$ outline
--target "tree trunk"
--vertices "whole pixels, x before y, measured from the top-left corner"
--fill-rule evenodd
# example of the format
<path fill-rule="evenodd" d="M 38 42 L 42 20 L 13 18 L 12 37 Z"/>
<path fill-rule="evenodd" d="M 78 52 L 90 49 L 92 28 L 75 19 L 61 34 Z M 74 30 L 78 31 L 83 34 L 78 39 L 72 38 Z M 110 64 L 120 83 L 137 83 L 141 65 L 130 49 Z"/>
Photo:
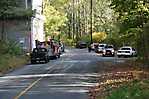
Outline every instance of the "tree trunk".
<path fill-rule="evenodd" d="M 2 28 L 1 33 L 1 40 L 4 41 L 5 41 L 5 22 L 6 24 L 5 19 L 4 17 L 2 20 L 2 25 L 1 30 Z"/>
<path fill-rule="evenodd" d="M 144 28 L 144 32 L 142 33 L 143 37 L 143 40 L 144 44 L 143 42 L 144 47 L 143 45 L 144 51 L 144 60 L 147 66 L 148 64 L 149 66 L 149 50 L 148 52 L 149 48 L 149 36 L 148 32 L 149 28 L 149 23 L 147 23 Z"/>

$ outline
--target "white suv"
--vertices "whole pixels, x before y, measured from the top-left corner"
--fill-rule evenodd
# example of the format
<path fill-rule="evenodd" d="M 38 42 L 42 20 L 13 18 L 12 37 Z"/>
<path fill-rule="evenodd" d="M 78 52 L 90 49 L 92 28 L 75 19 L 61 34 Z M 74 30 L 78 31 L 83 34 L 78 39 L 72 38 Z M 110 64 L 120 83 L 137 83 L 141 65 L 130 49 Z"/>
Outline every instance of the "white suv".
<path fill-rule="evenodd" d="M 115 52 L 113 45 L 107 45 L 103 51 L 102 55 L 105 56 L 113 56 L 114 58 Z"/>
<path fill-rule="evenodd" d="M 119 57 L 124 56 L 124 57 L 129 56 L 129 57 L 134 56 L 138 55 L 137 54 L 136 50 L 133 48 L 129 46 L 123 46 L 125 47 L 121 47 L 117 52 L 117 56 Z"/>
<path fill-rule="evenodd" d="M 98 53 L 103 53 L 103 51 L 104 51 L 106 46 L 108 45 L 106 44 L 99 44 L 98 47 Z"/>

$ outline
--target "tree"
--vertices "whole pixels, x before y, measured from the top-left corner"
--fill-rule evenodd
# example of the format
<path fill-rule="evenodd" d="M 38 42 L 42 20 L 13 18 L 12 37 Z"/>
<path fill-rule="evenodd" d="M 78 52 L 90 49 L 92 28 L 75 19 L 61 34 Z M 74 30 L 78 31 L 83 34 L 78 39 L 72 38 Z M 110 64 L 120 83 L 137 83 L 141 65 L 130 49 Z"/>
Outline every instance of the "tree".
<path fill-rule="evenodd" d="M 67 30 L 70 30 L 65 33 L 69 34 L 69 37 L 79 40 L 80 39 L 82 39 L 82 36 L 87 35 L 89 35 L 91 28 L 91 16 L 90 18 L 91 7 L 90 0 L 69 0 L 69 1 L 66 12 L 67 14 L 67 18 L 69 19 L 69 23 L 68 21 L 66 28 L 69 27 Z M 109 33 L 115 31 L 115 25 L 114 14 L 112 10 L 109 5 L 110 3 L 110 1 L 106 0 L 91 0 L 93 1 L 92 12 L 93 10 L 92 17 L 92 28 L 93 32 L 104 32 Z M 71 33 L 71 37 L 70 35 Z"/>
<path fill-rule="evenodd" d="M 93 41 L 97 43 L 101 42 L 106 39 L 107 35 L 105 32 L 94 32 L 93 35 Z"/>
<path fill-rule="evenodd" d="M 44 0 L 44 8 L 43 13 L 45 17 L 45 25 L 44 23 L 46 35 L 52 35 L 50 36 L 55 35 L 56 32 L 59 31 L 62 26 L 65 25 L 65 21 L 67 21 L 67 19 L 64 13 L 61 12 L 56 9 L 55 7 L 51 6 L 49 0 Z"/>
<path fill-rule="evenodd" d="M 4 30 L 5 26 L 6 20 L 9 19 L 7 18 L 13 14 L 12 12 L 12 8 L 13 9 L 18 6 L 18 1 L 16 0 L 1 0 L 0 3 L 0 20 L 2 20 L 2 23 L 1 27 L 2 25 L 1 29 L 2 27 L 1 35 L 2 35 L 1 39 L 3 40 L 7 39 L 5 37 L 5 28 Z"/>
<path fill-rule="evenodd" d="M 149 37 L 149 35 L 145 35 L 147 34 L 147 29 L 148 25 L 145 25 L 148 23 L 149 19 L 149 4 L 148 0 L 112 0 L 111 6 L 119 16 L 118 17 L 119 26 L 120 30 L 120 36 L 124 38 L 126 40 L 128 38 L 130 38 L 129 43 L 131 45 L 133 45 L 137 47 L 140 54 L 144 59 L 145 60 L 147 61 L 149 56 L 148 53 L 147 49 L 149 45 L 148 39 Z"/>
<path fill-rule="evenodd" d="M 22 4 L 21 6 L 22 1 L 20 0 L 1 0 L 0 3 L 0 7 L 1 5 L 0 9 L 0 13 L 1 27 L 1 37 L 0 39 L 5 40 L 7 39 L 6 35 L 8 34 L 5 32 L 5 24 L 6 24 L 8 20 L 17 19 L 24 19 L 22 20 L 26 19 L 30 19 L 32 15 L 32 11 L 31 8 L 26 9 L 22 8 Z"/>
<path fill-rule="evenodd" d="M 145 0 L 112 0 L 112 2 L 111 6 L 119 15 L 118 19 L 121 25 L 121 27 L 120 27 L 122 32 L 126 31 L 130 28 L 144 27 L 143 26 L 146 22 L 147 24 L 147 22 L 149 19 L 149 6 L 148 8 L 149 3 Z"/>

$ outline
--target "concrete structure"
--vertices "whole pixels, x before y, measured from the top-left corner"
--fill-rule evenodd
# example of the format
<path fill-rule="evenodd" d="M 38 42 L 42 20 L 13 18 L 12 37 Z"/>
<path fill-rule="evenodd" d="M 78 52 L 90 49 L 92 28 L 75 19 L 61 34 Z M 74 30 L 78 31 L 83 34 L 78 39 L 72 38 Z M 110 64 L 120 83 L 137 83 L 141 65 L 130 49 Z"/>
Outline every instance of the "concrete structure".
<path fill-rule="evenodd" d="M 42 10 L 43 6 L 42 8 L 43 4 L 43 0 L 32 0 L 32 10 L 34 11 L 34 15 L 31 19 L 31 35 L 32 49 L 36 47 L 35 44 L 35 40 L 44 41 L 45 41 L 44 26 L 44 16 L 42 15 L 43 9 Z"/>
<path fill-rule="evenodd" d="M 8 20 L 5 22 L 5 26 L 4 28 L 5 38 L 6 40 L 12 42 L 10 43 L 14 43 L 20 45 L 21 48 L 26 51 L 29 52 L 31 47 L 30 39 L 31 29 L 31 21 L 27 19 L 21 20 L 14 19 L 12 20 Z M 1 29 L 2 25 L 2 21 L 0 19 L 0 38 L 1 40 L 1 35 L 2 27 Z"/>
<path fill-rule="evenodd" d="M 32 50 L 31 49 L 35 48 L 35 40 L 43 41 L 45 40 L 44 27 L 44 18 L 42 14 L 42 10 L 43 0 L 22 0 L 20 3 L 20 9 L 24 9 L 33 8 L 31 9 L 35 12 L 33 16 L 34 17 L 32 17 L 28 19 L 14 19 L 8 20 L 5 22 L 4 31 L 6 40 L 19 44 L 20 46 L 23 50 L 28 52 Z M 2 22 L 4 21 L 0 20 L 0 39 L 1 41 L 1 36 L 2 36 L 1 32 L 2 30 Z"/>

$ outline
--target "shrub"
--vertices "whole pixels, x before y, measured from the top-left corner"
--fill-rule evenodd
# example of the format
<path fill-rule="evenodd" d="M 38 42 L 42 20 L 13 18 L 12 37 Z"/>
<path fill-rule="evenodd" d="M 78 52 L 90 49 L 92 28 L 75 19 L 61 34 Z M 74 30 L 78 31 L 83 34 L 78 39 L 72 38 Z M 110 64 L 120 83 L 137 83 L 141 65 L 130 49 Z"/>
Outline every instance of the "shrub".
<path fill-rule="evenodd" d="M 0 41 L 1 46 L 0 49 L 0 54 L 7 54 L 16 55 L 20 55 L 21 53 L 21 49 L 18 44 L 18 43 L 11 41 L 13 42 L 8 42 Z"/>
<path fill-rule="evenodd" d="M 72 39 L 66 39 L 62 41 L 64 42 L 66 46 L 74 46 L 75 45 L 75 41 Z"/>
<path fill-rule="evenodd" d="M 97 42 L 97 43 L 101 42 L 107 38 L 107 34 L 104 32 L 95 32 L 92 34 L 93 38 L 93 42 Z"/>
<path fill-rule="evenodd" d="M 110 95 L 109 96 L 108 95 L 106 99 L 148 99 L 149 95 L 148 92 L 149 94 L 149 86 L 148 88 L 149 84 L 149 81 L 147 80 L 145 81 L 135 81 L 130 84 L 126 85 L 123 86 L 117 89 L 112 91 Z"/>

